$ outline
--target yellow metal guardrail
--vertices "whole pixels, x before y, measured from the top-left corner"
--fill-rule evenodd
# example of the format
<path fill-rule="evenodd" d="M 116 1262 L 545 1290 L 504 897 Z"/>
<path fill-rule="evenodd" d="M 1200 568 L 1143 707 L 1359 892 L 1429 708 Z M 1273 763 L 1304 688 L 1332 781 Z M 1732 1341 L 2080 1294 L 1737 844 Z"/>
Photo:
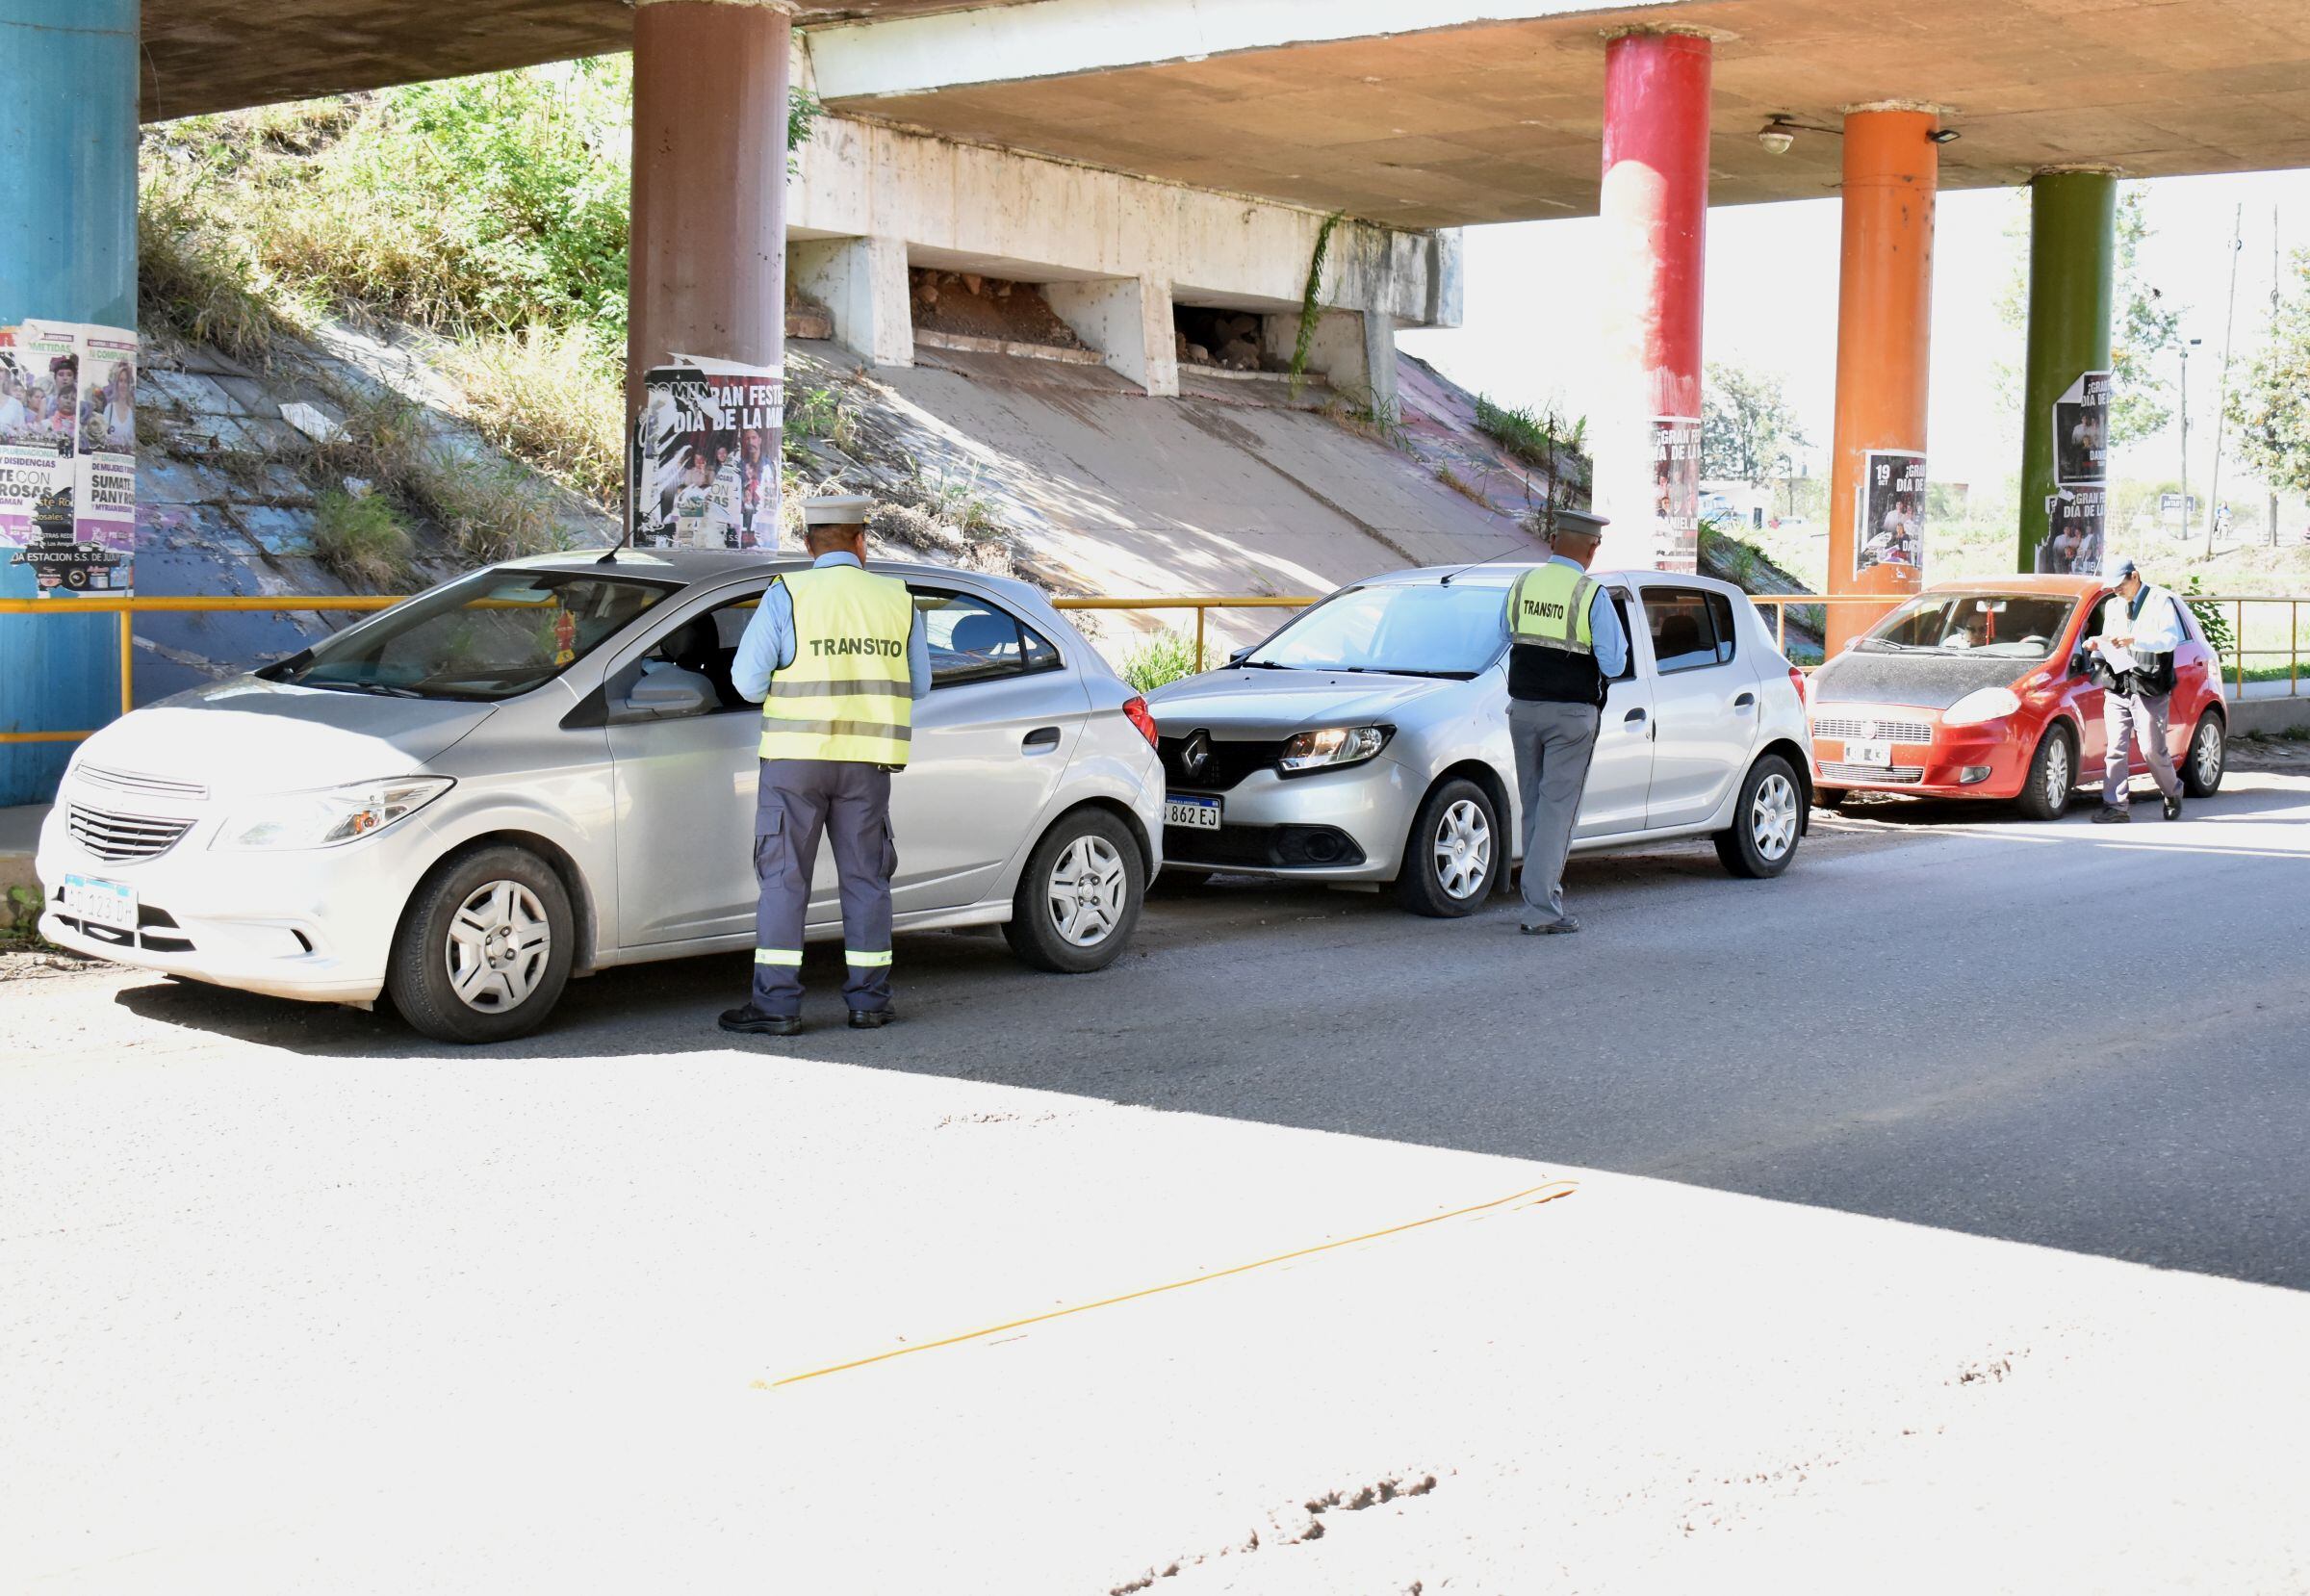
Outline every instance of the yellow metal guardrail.
<path fill-rule="evenodd" d="M 87 597 L 64 601 L 35 599 L 0 600 L 0 614 L 114 614 L 118 616 L 121 713 L 133 708 L 133 627 L 138 614 L 259 612 L 374 612 L 404 603 L 408 595 L 321 597 L 225 596 L 204 597 Z M 2239 595 L 2187 595 L 2186 603 L 2228 605 L 2233 610 L 2232 654 L 2236 689 L 2243 696 L 2246 656 L 2286 656 L 2289 659 L 2288 697 L 2300 691 L 2300 597 Z M 1318 602 L 1320 595 L 1165 595 L 1161 596 L 1057 598 L 1051 602 L 1057 609 L 1083 611 L 1192 611 L 1195 616 L 1194 656 L 1198 672 L 1205 667 L 1208 615 L 1215 609 L 1302 609 Z M 1884 609 L 1895 601 L 1883 595 L 1750 595 L 1754 604 L 1775 609 L 1777 643 L 1785 654 L 1789 606 L 1871 605 Z M 2247 605 L 2289 606 L 2287 648 L 2250 648 L 2244 646 L 2246 612 Z M 0 732 L 0 745 L 82 741 L 91 731 Z"/>

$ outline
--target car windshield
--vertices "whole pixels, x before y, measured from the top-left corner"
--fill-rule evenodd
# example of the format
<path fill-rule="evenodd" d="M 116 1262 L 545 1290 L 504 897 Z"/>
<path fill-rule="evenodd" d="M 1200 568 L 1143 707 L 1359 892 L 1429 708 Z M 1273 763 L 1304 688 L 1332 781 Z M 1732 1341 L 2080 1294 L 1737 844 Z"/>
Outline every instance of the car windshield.
<path fill-rule="evenodd" d="M 1281 632 L 1246 656 L 1243 663 L 1255 667 L 1473 678 L 1493 664 L 1504 647 L 1504 594 L 1500 585 L 1418 583 L 1366 586 L 1344 591 L 1297 617 Z"/>
<path fill-rule="evenodd" d="M 1907 602 L 1869 631 L 1856 646 L 1874 652 L 1963 653 L 2018 659 L 2040 659 L 2049 656 L 2066 625 L 2075 601 L 2068 597 L 1982 591 L 1921 595 Z"/>
<path fill-rule="evenodd" d="M 272 681 L 317 688 L 411 698 L 491 701 L 512 697 L 549 682 L 680 585 L 617 576 L 500 569 L 473 574 L 396 607 L 260 673 Z"/>

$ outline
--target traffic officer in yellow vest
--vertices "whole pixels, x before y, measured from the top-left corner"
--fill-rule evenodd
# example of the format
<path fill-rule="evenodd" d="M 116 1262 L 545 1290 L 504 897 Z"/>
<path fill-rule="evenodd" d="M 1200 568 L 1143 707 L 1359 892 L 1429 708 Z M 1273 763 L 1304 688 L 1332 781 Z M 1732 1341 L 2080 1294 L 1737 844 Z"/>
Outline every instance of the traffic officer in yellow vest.
<path fill-rule="evenodd" d="M 719 1017 L 724 1031 L 774 1036 L 799 1033 L 805 916 L 822 831 L 830 842 L 838 872 L 847 970 L 844 992 L 851 1027 L 874 1029 L 891 1020 L 891 882 L 897 855 L 888 818 L 891 774 L 908 762 L 912 703 L 930 689 L 931 670 L 925 627 L 903 581 L 864 571 L 865 519 L 872 502 L 862 495 L 811 498 L 804 505 L 806 546 L 814 558 L 810 569 L 789 573 L 769 588 L 743 635 L 732 670 L 739 693 L 763 705 L 755 855 L 759 890 L 754 978 L 749 1003 Z"/>
<path fill-rule="evenodd" d="M 1616 609 L 1603 586 L 1585 575 L 1598 551 L 1604 520 L 1579 511 L 1556 510 L 1552 558 L 1521 575 L 1509 590 L 1507 624 L 1510 640 L 1508 717 L 1523 815 L 1522 932 L 1532 935 L 1577 933 L 1580 922 L 1564 912 L 1561 881 L 1608 684 L 1626 669 L 1629 643 Z"/>

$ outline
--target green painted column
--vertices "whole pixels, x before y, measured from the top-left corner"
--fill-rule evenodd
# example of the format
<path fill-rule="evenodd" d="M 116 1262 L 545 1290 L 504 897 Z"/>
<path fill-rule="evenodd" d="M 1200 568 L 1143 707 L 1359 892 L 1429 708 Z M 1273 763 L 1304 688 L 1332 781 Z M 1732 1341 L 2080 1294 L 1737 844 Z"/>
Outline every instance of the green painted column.
<path fill-rule="evenodd" d="M 2061 492 L 2063 476 L 2073 483 L 2082 479 L 2075 441 L 2066 459 L 2056 436 L 2055 408 L 2086 373 L 2109 371 L 2114 299 L 2114 235 L 2117 173 L 2109 168 L 2041 171 L 2032 179 L 2032 223 L 2017 570 L 2031 572 L 2053 525 L 2045 502 Z M 2106 421 L 2106 406 L 2086 406 Z"/>

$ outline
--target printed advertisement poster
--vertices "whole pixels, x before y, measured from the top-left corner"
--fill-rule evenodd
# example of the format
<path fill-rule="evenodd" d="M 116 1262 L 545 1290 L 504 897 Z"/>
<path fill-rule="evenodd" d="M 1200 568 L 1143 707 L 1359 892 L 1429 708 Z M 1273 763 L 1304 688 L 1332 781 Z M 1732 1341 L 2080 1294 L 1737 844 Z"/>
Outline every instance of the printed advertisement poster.
<path fill-rule="evenodd" d="M 2100 575 L 2106 557 L 2106 488 L 2083 484 L 2075 487 L 2065 486 L 2046 500 L 2050 534 L 2038 549 L 2035 570 L 2047 574 Z"/>
<path fill-rule="evenodd" d="M 2111 372 L 2085 372 L 2055 404 L 2053 436 L 2057 484 L 2102 484 L 2107 480 L 2109 407 L 2115 385 Z"/>
<path fill-rule="evenodd" d="M 0 547 L 9 551 L 2 564 L 28 568 L 40 597 L 132 591 L 135 540 L 135 390 L 138 345 L 134 331 L 85 324 L 30 321 L 0 328 Z"/>
<path fill-rule="evenodd" d="M 1926 456 L 1919 450 L 1868 450 L 1863 453 L 1863 470 L 1857 493 L 1855 535 L 1855 576 L 1883 565 L 1921 572 L 1923 532 L 1927 496 Z"/>
<path fill-rule="evenodd" d="M 643 403 L 637 419 L 629 475 L 629 522 L 633 546 L 775 550 L 779 539 L 779 468 L 783 416 L 783 379 L 780 371 L 677 355 L 680 364 L 650 370 L 645 375 Z"/>
<path fill-rule="evenodd" d="M 1654 565 L 1660 570 L 1692 573 L 1698 569 L 1700 512 L 1701 421 L 1697 418 L 1655 417 L 1653 426 Z"/>

